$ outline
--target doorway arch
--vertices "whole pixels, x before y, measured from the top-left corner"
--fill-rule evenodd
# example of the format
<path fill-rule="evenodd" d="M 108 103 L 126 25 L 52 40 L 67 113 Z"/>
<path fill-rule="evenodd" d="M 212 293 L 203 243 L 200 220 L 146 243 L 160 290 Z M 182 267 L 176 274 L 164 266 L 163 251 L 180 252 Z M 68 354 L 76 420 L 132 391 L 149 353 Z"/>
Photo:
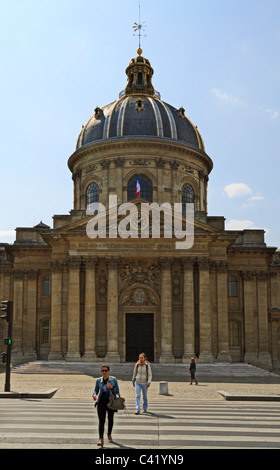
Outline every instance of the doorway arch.
<path fill-rule="evenodd" d="M 158 362 L 159 357 L 160 331 L 160 300 L 156 291 L 149 286 L 142 284 L 135 284 L 126 288 L 120 296 L 119 307 L 121 322 L 121 337 L 123 338 L 121 350 L 121 356 L 125 362 L 136 362 L 140 353 L 145 352 L 150 362 Z"/>

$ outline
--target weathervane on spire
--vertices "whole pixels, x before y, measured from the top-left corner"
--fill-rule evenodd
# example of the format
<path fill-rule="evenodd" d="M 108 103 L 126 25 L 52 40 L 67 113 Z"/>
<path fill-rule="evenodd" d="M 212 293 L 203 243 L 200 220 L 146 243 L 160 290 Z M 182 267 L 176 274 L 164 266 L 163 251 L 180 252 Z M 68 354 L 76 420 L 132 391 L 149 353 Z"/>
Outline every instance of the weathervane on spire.
<path fill-rule="evenodd" d="M 134 22 L 133 28 L 135 32 L 134 37 L 136 34 L 138 30 L 139 41 L 139 45 L 138 54 L 140 55 L 142 54 L 141 43 L 141 38 L 142 36 L 146 37 L 147 36 L 142 33 L 145 31 L 146 25 L 145 27 L 145 22 L 141 23 L 141 4 L 140 0 L 139 1 L 139 23 Z"/>

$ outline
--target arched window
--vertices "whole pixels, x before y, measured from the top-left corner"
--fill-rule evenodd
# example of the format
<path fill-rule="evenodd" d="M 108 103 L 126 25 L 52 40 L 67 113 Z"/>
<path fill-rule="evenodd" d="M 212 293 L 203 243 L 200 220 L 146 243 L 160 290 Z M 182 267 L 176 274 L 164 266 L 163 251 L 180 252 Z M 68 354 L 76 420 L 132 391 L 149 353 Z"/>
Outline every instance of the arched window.
<path fill-rule="evenodd" d="M 238 282 L 236 277 L 232 275 L 228 275 L 227 281 L 227 285 L 228 297 L 237 297 L 238 295 Z"/>
<path fill-rule="evenodd" d="M 50 296 L 51 294 L 51 276 L 49 275 L 45 275 L 43 279 L 43 295 L 46 296 Z"/>
<path fill-rule="evenodd" d="M 194 203 L 195 197 L 194 191 L 192 186 L 188 183 L 185 183 L 182 189 L 182 203 Z"/>
<path fill-rule="evenodd" d="M 98 183 L 93 182 L 89 184 L 88 188 L 87 186 L 86 197 L 86 207 L 93 203 L 99 202 L 99 188 L 97 184 Z"/>
<path fill-rule="evenodd" d="M 186 204 L 193 203 L 195 202 L 195 195 L 193 187 L 188 183 L 184 184 L 184 185 L 182 189 L 182 214 L 185 215 L 186 213 Z"/>
<path fill-rule="evenodd" d="M 153 185 L 150 179 L 144 175 L 140 175 L 140 197 L 144 199 L 149 202 L 153 202 Z M 136 186 L 138 178 L 138 175 L 134 175 L 129 181 L 128 183 L 127 192 L 127 200 L 130 201 L 136 198 Z"/>

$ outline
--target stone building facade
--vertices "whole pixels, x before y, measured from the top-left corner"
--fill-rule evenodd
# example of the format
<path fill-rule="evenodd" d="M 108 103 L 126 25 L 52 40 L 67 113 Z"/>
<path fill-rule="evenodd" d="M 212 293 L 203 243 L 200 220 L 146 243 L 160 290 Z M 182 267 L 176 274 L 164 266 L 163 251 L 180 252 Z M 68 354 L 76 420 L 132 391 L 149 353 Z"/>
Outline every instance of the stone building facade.
<path fill-rule="evenodd" d="M 152 361 L 164 363 L 187 362 L 194 354 L 200 362 L 245 362 L 276 370 L 280 370 L 280 252 L 265 245 L 263 230 L 225 231 L 225 217 L 208 216 L 207 199 L 208 179 L 213 167 L 212 159 L 207 155 L 200 133 L 187 117 L 183 108 L 177 109 L 163 101 L 152 85 L 153 68 L 140 49 L 127 68 L 127 86 L 117 101 L 95 111 L 79 135 L 76 149 L 68 161 L 74 184 L 73 208 L 68 215 L 54 215 L 52 228 L 42 223 L 32 228 L 17 228 L 15 244 L 0 244 L 0 299 L 14 300 L 13 349 L 12 364 L 40 359 L 44 360 L 132 362 L 143 349 Z M 159 238 L 142 238 L 140 223 L 138 237 L 124 239 L 117 235 L 110 236 L 108 223 L 110 196 L 117 196 L 117 206 L 129 201 L 140 209 L 141 203 L 194 203 L 194 245 L 188 250 L 175 249 L 175 238 L 164 238 L 162 231 Z M 90 203 L 101 202 L 106 209 L 107 232 L 104 238 L 90 238 L 86 230 L 92 217 L 87 211 Z M 141 185 L 140 197 L 136 197 L 135 188 L 139 174 Z M 5 324 L 0 323 L 0 339 L 5 337 Z M 123 214 L 117 214 L 117 224 L 123 219 Z"/>

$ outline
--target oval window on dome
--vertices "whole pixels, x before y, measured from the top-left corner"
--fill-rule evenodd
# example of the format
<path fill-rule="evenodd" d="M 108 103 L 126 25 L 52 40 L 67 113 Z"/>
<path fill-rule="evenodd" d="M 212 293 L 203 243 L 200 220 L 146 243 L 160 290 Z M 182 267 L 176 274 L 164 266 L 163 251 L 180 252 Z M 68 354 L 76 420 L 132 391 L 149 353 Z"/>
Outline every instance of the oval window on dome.
<path fill-rule="evenodd" d="M 99 187 L 97 183 L 93 182 L 88 185 L 86 192 L 86 207 L 93 203 L 99 202 Z"/>
<path fill-rule="evenodd" d="M 153 202 L 153 186 L 152 182 L 148 177 L 144 175 L 140 175 L 140 190 L 139 197 L 149 202 Z M 129 181 L 128 183 L 127 190 L 127 200 L 130 201 L 138 197 L 136 194 L 136 189 L 138 177 L 138 175 L 134 175 Z"/>

